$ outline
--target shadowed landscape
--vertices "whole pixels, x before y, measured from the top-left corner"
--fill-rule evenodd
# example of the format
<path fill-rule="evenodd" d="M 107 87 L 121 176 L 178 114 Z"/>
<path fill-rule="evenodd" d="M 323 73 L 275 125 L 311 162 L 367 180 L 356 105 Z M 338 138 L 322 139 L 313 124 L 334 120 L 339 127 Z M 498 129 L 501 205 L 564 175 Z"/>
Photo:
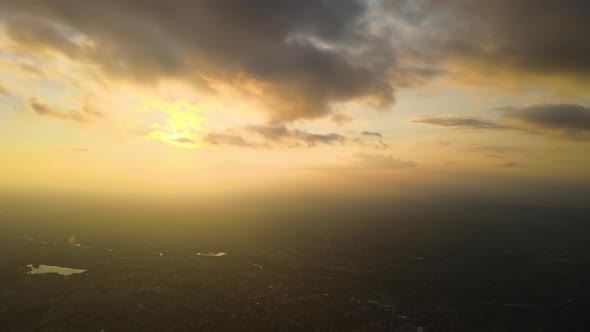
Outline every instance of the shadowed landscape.
<path fill-rule="evenodd" d="M 211 196 L 190 200 L 137 200 L 133 202 L 95 196 L 3 196 L 2 236 L 0 276 L 0 318 L 6 331 L 52 330 L 233 331 L 414 331 L 420 326 L 432 331 L 586 330 L 590 323 L 587 318 L 590 270 L 590 228 L 587 224 L 587 207 L 541 206 L 474 198 L 445 196 L 393 201 L 383 199 L 355 201 L 345 197 L 292 194 L 236 196 L 230 202 Z M 54 273 L 31 275 L 28 263 L 82 269 L 86 272 L 65 276 Z M 226 255 L 207 255 L 222 252 Z"/>

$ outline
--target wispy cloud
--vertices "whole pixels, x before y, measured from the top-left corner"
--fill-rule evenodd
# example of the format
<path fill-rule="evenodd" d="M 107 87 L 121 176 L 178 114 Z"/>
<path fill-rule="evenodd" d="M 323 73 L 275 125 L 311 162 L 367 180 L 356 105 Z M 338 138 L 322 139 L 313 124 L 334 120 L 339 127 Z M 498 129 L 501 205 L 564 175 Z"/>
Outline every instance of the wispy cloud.
<path fill-rule="evenodd" d="M 380 138 L 384 137 L 383 136 L 381 133 L 377 132 L 363 131 L 361 134 L 361 135 L 366 136 L 370 136 Z"/>
<path fill-rule="evenodd" d="M 547 136 L 577 141 L 590 141 L 590 108 L 575 104 L 538 104 L 534 105 L 521 107 L 505 107 L 496 109 L 500 115 L 498 122 L 476 118 L 462 117 L 457 115 L 447 116 L 423 116 L 411 121 L 420 124 L 425 124 L 456 129 L 470 129 L 503 130 L 508 129 L 515 130 L 532 134 L 539 134 Z"/>
<path fill-rule="evenodd" d="M 412 122 L 420 124 L 424 124 L 436 126 L 447 127 L 458 129 L 490 129 L 494 130 L 503 129 L 508 129 L 511 127 L 478 118 L 467 117 L 463 117 L 454 115 L 446 116 L 440 116 L 420 117 L 412 121 Z"/>
<path fill-rule="evenodd" d="M 11 94 L 7 88 L 0 82 L 0 94 L 1 94 L 5 96 L 10 96 Z"/>
<path fill-rule="evenodd" d="M 103 117 L 102 113 L 94 109 L 88 104 L 85 105 L 79 110 L 60 111 L 45 103 L 36 98 L 30 98 L 28 104 L 29 109 L 39 116 L 47 117 L 60 120 L 76 122 L 77 123 L 86 123 Z"/>
<path fill-rule="evenodd" d="M 516 162 L 507 162 L 503 163 L 496 165 L 500 167 L 513 168 L 517 167 L 521 167 L 525 166 L 521 164 Z"/>
<path fill-rule="evenodd" d="M 338 112 L 331 115 L 329 119 L 330 121 L 338 126 L 342 126 L 346 123 L 351 122 L 354 120 L 351 116 L 347 114 L 342 112 Z"/>
<path fill-rule="evenodd" d="M 343 143 L 347 140 L 345 136 L 335 133 L 331 133 L 323 134 L 313 133 L 297 129 L 290 129 L 283 125 L 274 126 L 272 125 L 251 125 L 246 127 L 247 131 L 254 133 L 271 142 L 289 142 L 297 146 L 303 144 L 309 147 L 313 147 L 319 144 L 330 145 L 338 143 Z"/>
<path fill-rule="evenodd" d="M 256 148 L 260 147 L 258 144 L 246 141 L 242 136 L 233 134 L 213 133 L 208 133 L 203 139 L 204 142 L 209 144 L 216 145 L 226 145 L 242 147 L 247 147 Z"/>
<path fill-rule="evenodd" d="M 402 160 L 389 155 L 359 152 L 354 155 L 355 160 L 363 165 L 363 167 L 375 168 L 390 169 L 408 168 L 417 166 L 416 162 Z"/>
<path fill-rule="evenodd" d="M 530 152 L 530 148 L 522 147 L 509 146 L 499 145 L 474 145 L 469 151 L 481 152 L 485 153 L 489 153 L 491 152 L 499 154 L 519 153 L 526 152 Z"/>
<path fill-rule="evenodd" d="M 26 72 L 30 73 L 39 77 L 45 77 L 45 73 L 43 71 L 36 67 L 26 63 L 22 62 L 20 63 L 19 64 L 19 68 Z"/>
<path fill-rule="evenodd" d="M 203 142 L 212 145 L 221 145 L 262 149 L 271 149 L 276 147 L 299 148 L 303 147 L 308 148 L 316 147 L 321 145 L 325 146 L 342 145 L 353 145 L 364 148 L 368 148 L 382 150 L 389 148 L 389 145 L 380 133 L 376 132 L 366 132 L 362 133 L 358 136 L 347 136 L 337 133 L 330 132 L 326 133 L 318 133 L 289 127 L 285 125 L 274 125 L 249 125 L 242 127 L 209 133 L 203 137 Z"/>

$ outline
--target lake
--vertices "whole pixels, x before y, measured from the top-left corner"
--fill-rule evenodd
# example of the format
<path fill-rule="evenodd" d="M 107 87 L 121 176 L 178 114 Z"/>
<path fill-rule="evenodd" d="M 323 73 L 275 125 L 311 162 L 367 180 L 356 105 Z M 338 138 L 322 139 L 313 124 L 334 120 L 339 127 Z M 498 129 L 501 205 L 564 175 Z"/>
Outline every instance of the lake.
<path fill-rule="evenodd" d="M 36 266 L 32 264 L 26 265 L 32 270 L 26 273 L 31 274 L 39 274 L 56 273 L 60 275 L 67 276 L 82 273 L 87 271 L 83 269 L 78 269 L 56 266 L 44 265 L 40 265 Z"/>

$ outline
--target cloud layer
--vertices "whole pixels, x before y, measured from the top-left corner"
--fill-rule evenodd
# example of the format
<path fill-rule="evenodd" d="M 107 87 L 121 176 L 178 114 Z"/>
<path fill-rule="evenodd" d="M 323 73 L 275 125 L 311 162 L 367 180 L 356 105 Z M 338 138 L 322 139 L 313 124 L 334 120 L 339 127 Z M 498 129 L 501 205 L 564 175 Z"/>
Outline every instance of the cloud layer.
<path fill-rule="evenodd" d="M 518 0 L 471 1 L 457 0 L 385 0 L 391 12 L 402 13 L 408 23 L 418 28 L 412 36 L 419 47 L 431 46 L 417 53 L 422 56 L 450 58 L 458 57 L 497 67 L 501 66 L 542 73 L 563 73 L 576 76 L 590 72 L 590 35 L 585 31 L 590 31 L 590 2 L 583 0 Z"/>
<path fill-rule="evenodd" d="M 394 53 L 384 35 L 376 30 L 366 18 L 368 7 L 364 2 L 349 0 L 327 1 L 177 1 L 173 5 L 160 1 L 102 1 L 58 0 L 51 3 L 43 1 L 3 1 L 0 7 L 7 34 L 12 41 L 24 47 L 41 51 L 59 52 L 79 61 L 99 66 L 106 73 L 112 76 L 144 82 L 154 82 L 164 78 L 184 79 L 203 89 L 212 88 L 213 83 L 220 82 L 237 86 L 255 85 L 257 92 L 245 89 L 265 101 L 273 118 L 281 121 L 322 116 L 329 113 L 331 104 L 362 98 L 370 99 L 379 107 L 388 107 L 394 102 L 393 89 L 387 74 L 395 67 Z"/>
<path fill-rule="evenodd" d="M 437 116 L 421 117 L 412 121 L 415 123 L 454 128 L 457 129 L 510 129 L 535 134 L 539 134 L 574 140 L 590 141 L 590 108 L 575 104 L 537 104 L 519 108 L 515 107 L 506 107 L 497 109 L 501 116 L 498 122 L 458 116 Z"/>
<path fill-rule="evenodd" d="M 386 109 L 395 103 L 395 90 L 418 85 L 445 71 L 445 64 L 451 62 L 477 64 L 548 74 L 585 75 L 590 71 L 590 2 L 583 0 L 523 0 L 519 1 L 405 0 L 364 1 L 358 0 L 282 1 L 272 0 L 176 1 L 172 4 L 157 0 L 133 1 L 43 0 L 5 0 L 0 3 L 0 19 L 4 32 L 15 46 L 40 54 L 57 53 L 98 69 L 110 77 L 149 84 L 165 79 L 189 81 L 198 91 L 214 93 L 217 84 L 229 85 L 262 102 L 274 123 L 334 115 L 335 123 L 349 121 L 348 117 L 332 113 L 334 105 L 362 99 L 379 109 Z"/>
<path fill-rule="evenodd" d="M 248 125 L 248 126 L 211 132 L 207 133 L 202 139 L 204 143 L 211 145 L 261 149 L 286 148 L 312 148 L 320 146 L 354 146 L 376 150 L 385 150 L 390 146 L 379 132 L 362 132 L 358 135 L 344 135 L 332 132 L 324 133 L 310 132 L 302 129 L 290 128 L 284 125 Z"/>

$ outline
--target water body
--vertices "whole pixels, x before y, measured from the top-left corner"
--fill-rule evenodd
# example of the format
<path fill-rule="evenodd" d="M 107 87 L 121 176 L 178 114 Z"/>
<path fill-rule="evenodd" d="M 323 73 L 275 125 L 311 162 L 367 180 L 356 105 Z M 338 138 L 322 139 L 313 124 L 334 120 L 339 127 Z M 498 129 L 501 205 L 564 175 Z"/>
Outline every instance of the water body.
<path fill-rule="evenodd" d="M 87 271 L 83 269 L 78 269 L 62 267 L 58 266 L 42 265 L 35 266 L 30 264 L 26 266 L 32 270 L 26 273 L 31 274 L 39 274 L 56 273 L 63 276 L 67 276 L 75 274 L 79 274 Z"/>
<path fill-rule="evenodd" d="M 225 256 L 227 254 L 224 252 L 205 252 L 203 253 L 197 253 L 196 255 L 200 256 L 204 256 L 217 257 Z"/>

